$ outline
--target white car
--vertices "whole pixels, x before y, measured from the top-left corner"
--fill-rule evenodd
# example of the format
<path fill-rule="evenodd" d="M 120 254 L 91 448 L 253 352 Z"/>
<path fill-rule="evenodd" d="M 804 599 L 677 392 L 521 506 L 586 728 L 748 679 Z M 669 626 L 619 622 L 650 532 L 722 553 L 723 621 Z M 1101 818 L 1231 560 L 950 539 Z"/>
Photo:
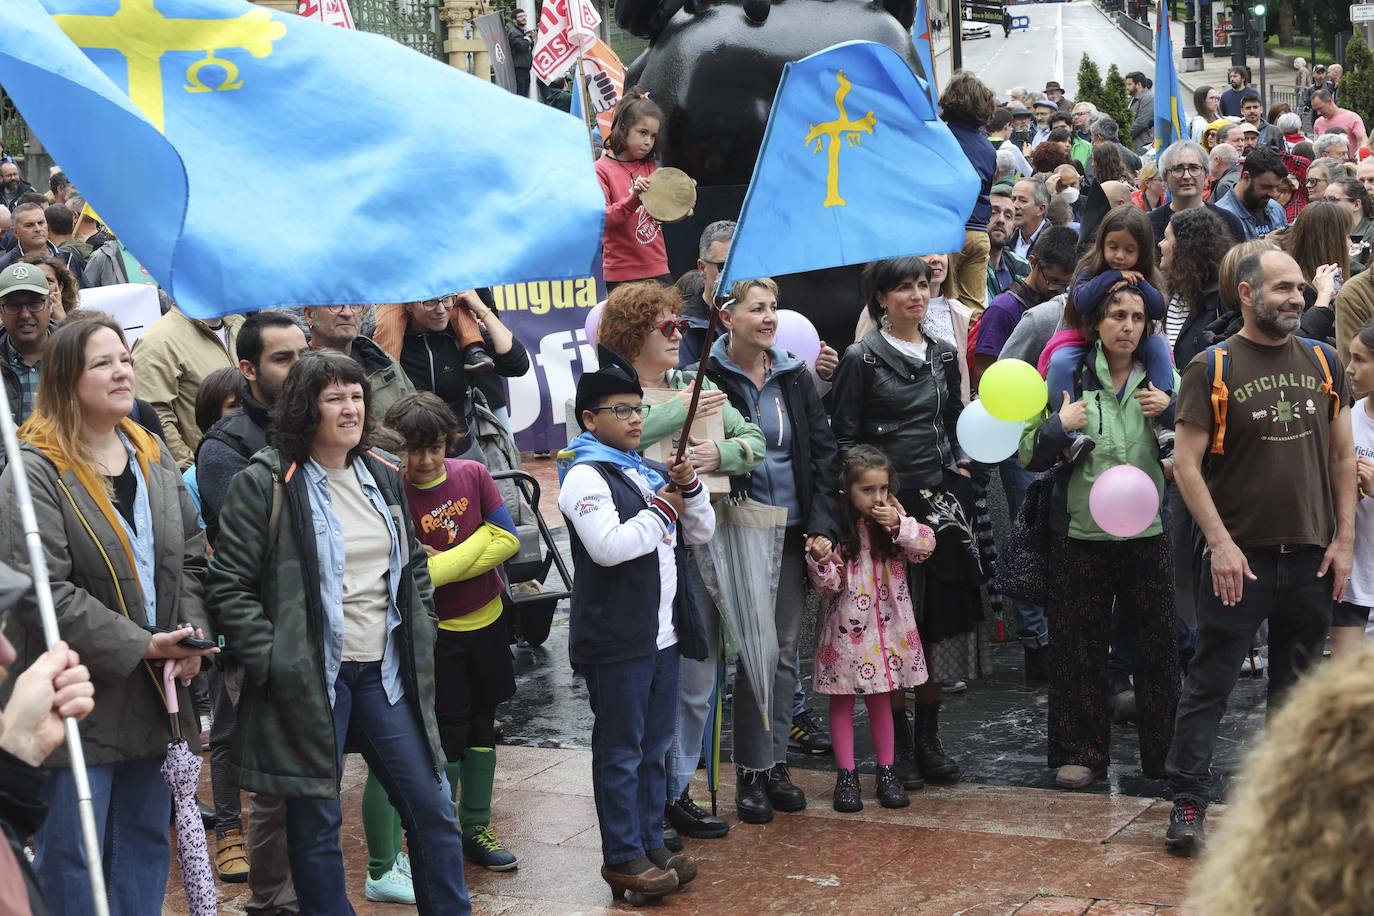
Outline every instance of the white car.
<path fill-rule="evenodd" d="M 964 40 L 984 38 L 991 38 L 991 33 L 990 28 L 987 24 L 969 21 L 963 21 L 961 33 Z"/>

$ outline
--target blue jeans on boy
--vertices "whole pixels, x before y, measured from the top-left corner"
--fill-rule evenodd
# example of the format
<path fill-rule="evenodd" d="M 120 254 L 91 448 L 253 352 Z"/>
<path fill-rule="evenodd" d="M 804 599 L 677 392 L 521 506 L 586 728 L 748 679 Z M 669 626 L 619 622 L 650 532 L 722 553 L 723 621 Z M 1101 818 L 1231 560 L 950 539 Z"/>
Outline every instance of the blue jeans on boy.
<path fill-rule="evenodd" d="M 101 839 L 107 896 L 112 916 L 160 916 L 170 867 L 168 824 L 172 808 L 170 789 L 160 773 L 163 757 L 157 757 L 87 767 L 98 835 Z M 49 809 L 43 826 L 36 835 L 34 869 L 52 916 L 87 916 L 94 911 L 83 847 L 75 784 L 70 768 L 52 768 L 40 796 Z"/>
<path fill-rule="evenodd" d="M 648 850 L 663 848 L 663 821 L 667 779 L 665 759 L 673 738 L 678 691 L 679 654 L 676 644 L 652 654 L 620 662 L 582 665 L 594 719 L 592 734 L 593 788 L 605 865 L 625 864 L 645 855 Z"/>
<path fill-rule="evenodd" d="M 1050 359 L 1047 375 L 1050 409 L 1057 411 L 1062 404 L 1064 391 L 1072 397 L 1077 390 L 1077 375 L 1088 347 L 1081 345 L 1065 345 L 1056 350 Z M 1146 341 L 1142 354 L 1148 382 L 1161 391 L 1172 392 L 1174 388 L 1174 367 L 1168 340 L 1161 335 L 1153 335 Z M 1172 429 L 1174 421 L 1172 403 L 1169 409 L 1155 419 L 1158 425 Z M 1070 431 L 1070 437 L 1076 437 L 1078 431 Z"/>
<path fill-rule="evenodd" d="M 1012 604 L 1016 617 L 1017 637 L 1026 648 L 1045 648 L 1050 642 L 1044 607 L 1013 599 Z M 1014 455 L 999 463 L 998 467 L 1011 518 L 1014 522 L 1027 490 L 1035 475 L 1022 466 Z"/>
<path fill-rule="evenodd" d="M 434 766 L 427 736 L 407 699 L 390 706 L 382 680 L 380 662 L 343 662 L 335 682 L 334 718 L 340 772 L 346 735 L 351 746 L 359 748 L 371 771 L 380 780 L 404 825 L 410 859 L 418 912 L 461 916 L 471 911 L 464 880 L 462 846 L 453 803 Z M 287 851 L 302 916 L 352 914 L 340 841 L 342 816 L 339 798 L 287 798 Z"/>

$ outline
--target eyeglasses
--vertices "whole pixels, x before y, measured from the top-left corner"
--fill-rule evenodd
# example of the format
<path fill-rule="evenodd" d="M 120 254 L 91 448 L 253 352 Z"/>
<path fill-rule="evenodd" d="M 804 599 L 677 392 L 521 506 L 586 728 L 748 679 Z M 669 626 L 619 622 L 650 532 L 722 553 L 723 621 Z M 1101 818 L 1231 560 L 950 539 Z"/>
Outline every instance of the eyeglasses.
<path fill-rule="evenodd" d="M 1195 176 L 1203 174 L 1204 170 L 1202 166 L 1195 164 L 1181 164 L 1170 167 L 1166 170 L 1167 174 L 1178 176 L 1191 175 Z"/>
<path fill-rule="evenodd" d="M 19 303 L 7 301 L 0 302 L 0 312 L 9 317 L 14 317 L 25 311 L 35 316 L 39 315 L 45 310 L 49 308 L 50 300 L 46 297 L 36 302 L 25 302 Z"/>
<path fill-rule="evenodd" d="M 725 261 L 716 261 L 707 259 L 703 261 L 703 263 L 714 267 L 719 271 L 723 269 Z"/>
<path fill-rule="evenodd" d="M 657 328 L 664 338 L 672 339 L 675 332 L 679 335 L 685 336 L 689 328 L 689 322 L 685 319 L 679 319 L 675 320 L 666 320 L 659 324 Z"/>
<path fill-rule="evenodd" d="M 439 300 L 429 300 L 418 303 L 419 307 L 427 311 L 446 311 L 452 308 L 451 300 L 447 299 L 441 299 Z"/>
<path fill-rule="evenodd" d="M 319 308 L 327 309 L 332 312 L 340 312 L 347 310 L 355 312 L 359 312 L 363 310 L 365 306 L 358 304 L 344 304 L 342 305 L 331 305 L 319 306 Z"/>
<path fill-rule="evenodd" d="M 647 416 L 650 411 L 651 405 L 641 404 L 633 406 L 621 403 L 612 405 L 585 409 L 591 412 L 596 413 L 604 411 L 611 411 L 617 420 L 628 421 L 632 416 L 637 415 L 641 418 Z"/>
<path fill-rule="evenodd" d="M 1313 178 L 1307 178 L 1305 181 L 1305 186 L 1309 188 L 1315 187 L 1319 184 L 1325 183 L 1325 179 Z"/>

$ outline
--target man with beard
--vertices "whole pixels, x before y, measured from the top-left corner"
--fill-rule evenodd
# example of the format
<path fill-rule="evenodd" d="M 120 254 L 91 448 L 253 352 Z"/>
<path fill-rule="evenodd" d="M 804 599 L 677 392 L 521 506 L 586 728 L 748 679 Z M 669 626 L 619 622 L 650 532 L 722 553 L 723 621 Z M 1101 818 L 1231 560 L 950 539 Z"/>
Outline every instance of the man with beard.
<path fill-rule="evenodd" d="M 87 288 L 89 284 L 83 269 L 81 258 L 72 250 L 59 250 L 48 238 L 48 227 L 44 205 L 36 203 L 21 203 L 14 208 L 12 230 L 18 245 L 0 258 L 0 270 L 23 259 L 30 254 L 42 254 L 59 258 L 75 276 L 79 288 Z"/>
<path fill-rule="evenodd" d="M 12 209 L 22 195 L 34 191 L 33 185 L 21 178 L 18 166 L 13 162 L 0 163 L 0 204 L 6 209 Z"/>
<path fill-rule="evenodd" d="M 1175 214 L 1191 209 L 1204 206 L 1215 214 L 1231 231 L 1233 242 L 1239 242 L 1245 239 L 1245 228 L 1234 215 L 1203 199 L 1203 194 L 1206 184 L 1208 155 L 1201 145 L 1192 141 L 1179 141 L 1165 149 L 1160 158 L 1159 166 L 1169 192 L 1169 200 L 1149 213 L 1150 219 L 1157 244 L 1163 241 L 1165 230 Z"/>
<path fill-rule="evenodd" d="M 1026 278 L 1030 271 L 1029 263 L 1006 247 L 1016 219 L 1012 190 L 1004 186 L 992 188 L 990 195 L 990 213 L 988 226 L 989 248 L 989 260 L 987 274 L 987 302 L 1008 291 L 1014 281 Z"/>
<path fill-rule="evenodd" d="M 1242 100 L 1248 93 L 1255 91 L 1247 85 L 1248 79 L 1248 69 L 1241 66 L 1233 66 L 1228 72 L 1229 88 L 1222 93 L 1219 103 L 1219 110 L 1222 115 L 1232 117 L 1241 117 Z"/>
<path fill-rule="evenodd" d="M 22 424 L 33 410 L 40 371 L 42 355 L 51 331 L 57 327 L 51 321 L 48 284 L 44 274 L 36 265 L 14 264 L 0 271 L 0 357 L 0 377 L 16 424 Z"/>
<path fill-rule="evenodd" d="M 1275 200 L 1277 192 L 1289 173 L 1278 154 L 1268 149 L 1256 149 L 1247 156 L 1242 165 L 1241 177 L 1233 190 L 1217 202 L 1217 206 L 1240 219 L 1247 240 L 1258 238 L 1288 225 L 1284 207 Z"/>
<path fill-rule="evenodd" d="M 227 654 L 211 672 L 212 724 L 210 735 L 211 777 L 215 808 L 214 825 L 217 841 L 215 864 L 220 880 L 231 883 L 249 881 L 252 898 L 248 912 L 289 912 L 295 910 L 296 898 L 287 865 L 284 801 L 253 793 L 248 838 L 243 835 L 239 789 L 229 783 L 227 771 L 228 753 L 236 719 L 234 702 L 242 676 L 242 668 Z M 292 366 L 309 350 L 304 331 L 295 316 L 279 310 L 265 310 L 250 314 L 239 331 L 237 342 L 238 367 L 244 378 L 240 408 L 211 426 L 198 446 L 195 463 L 208 542 L 213 547 L 219 532 L 218 519 L 232 478 L 247 466 L 253 454 L 265 447 L 269 414 Z"/>
<path fill-rule="evenodd" d="M 1244 325 L 1224 343 L 1198 354 L 1186 367 L 1178 393 L 1173 476 L 1206 542 L 1201 574 L 1212 581 L 1199 589 L 1197 648 L 1183 686 L 1167 768 L 1174 804 L 1165 841 L 1170 849 L 1187 856 L 1203 844 L 1205 815 L 1212 788 L 1208 774 L 1219 724 L 1259 623 L 1270 620 L 1270 709 L 1274 708 L 1305 667 L 1320 660 L 1335 601 L 1341 601 L 1352 566 L 1356 486 L 1348 381 L 1333 348 L 1294 336 L 1304 304 L 1302 270 L 1289 254 L 1272 250 L 1250 254 L 1238 264 L 1237 280 Z M 1229 393 L 1218 397 L 1222 381 Z"/>

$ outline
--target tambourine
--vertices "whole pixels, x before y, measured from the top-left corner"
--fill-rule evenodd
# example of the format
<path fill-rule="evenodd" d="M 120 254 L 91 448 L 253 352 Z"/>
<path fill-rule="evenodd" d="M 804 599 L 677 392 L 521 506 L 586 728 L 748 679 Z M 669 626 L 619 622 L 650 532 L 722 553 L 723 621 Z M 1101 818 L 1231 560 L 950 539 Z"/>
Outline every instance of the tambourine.
<path fill-rule="evenodd" d="M 669 167 L 656 170 L 651 174 L 649 186 L 640 196 L 641 203 L 648 214 L 661 223 L 673 223 L 681 221 L 692 215 L 697 196 L 696 182 L 680 169 Z"/>

